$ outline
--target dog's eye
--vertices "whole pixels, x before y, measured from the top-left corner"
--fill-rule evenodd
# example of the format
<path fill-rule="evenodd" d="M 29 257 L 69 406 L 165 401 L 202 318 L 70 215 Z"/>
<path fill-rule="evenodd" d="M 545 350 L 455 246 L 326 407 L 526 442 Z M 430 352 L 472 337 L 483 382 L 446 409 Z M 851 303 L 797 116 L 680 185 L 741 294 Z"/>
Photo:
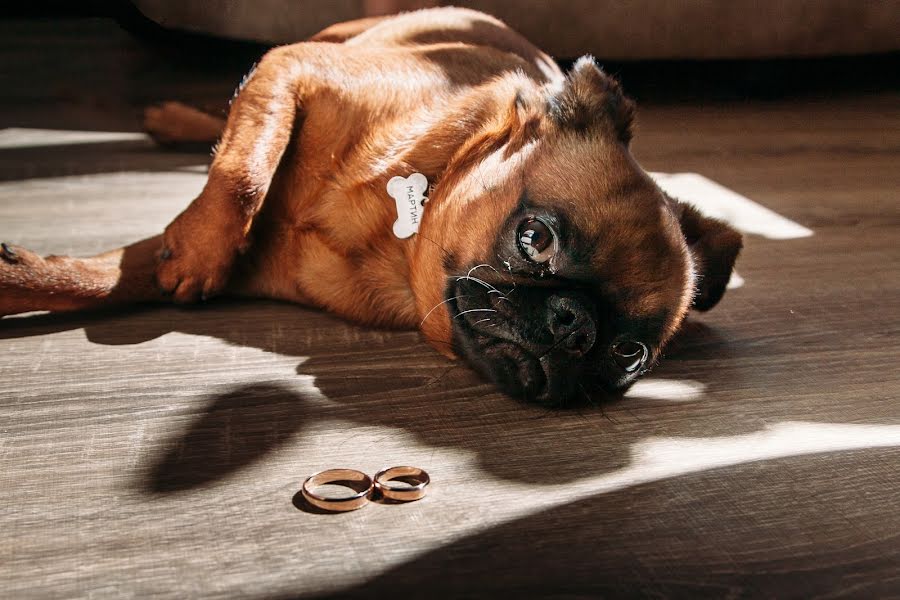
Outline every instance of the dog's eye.
<path fill-rule="evenodd" d="M 532 262 L 543 263 L 549 260 L 555 253 L 557 245 L 556 238 L 550 227 L 540 220 L 535 218 L 530 218 L 523 221 L 517 229 L 517 244 L 522 253 Z"/>

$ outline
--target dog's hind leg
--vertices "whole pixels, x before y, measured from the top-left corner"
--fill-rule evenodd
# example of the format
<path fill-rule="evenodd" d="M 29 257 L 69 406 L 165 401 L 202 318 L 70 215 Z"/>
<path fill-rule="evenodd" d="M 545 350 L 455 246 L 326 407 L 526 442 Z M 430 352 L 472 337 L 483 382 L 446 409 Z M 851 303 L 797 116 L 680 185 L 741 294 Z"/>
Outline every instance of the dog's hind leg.
<path fill-rule="evenodd" d="M 226 120 L 213 114 L 218 111 L 207 112 L 176 101 L 166 101 L 154 106 L 145 107 L 143 114 L 143 129 L 158 143 L 163 146 L 184 144 L 215 143 L 219 138 L 225 128 Z M 307 41 L 316 42 L 342 43 L 370 29 L 388 18 L 383 16 L 364 18 L 335 24 L 310 37 Z"/>
<path fill-rule="evenodd" d="M 168 101 L 156 106 L 149 107 L 144 110 L 143 125 L 146 132 L 157 142 L 162 145 L 214 143 L 218 140 L 225 126 L 225 120 L 208 113 L 178 102 Z"/>
<path fill-rule="evenodd" d="M 90 258 L 75 258 L 67 256 L 40 256 L 23 248 L 4 243 L 0 247 L 0 316 L 40 310 L 63 311 L 85 310 L 124 304 L 167 300 L 155 283 L 155 269 L 162 240 L 161 235 Z"/>

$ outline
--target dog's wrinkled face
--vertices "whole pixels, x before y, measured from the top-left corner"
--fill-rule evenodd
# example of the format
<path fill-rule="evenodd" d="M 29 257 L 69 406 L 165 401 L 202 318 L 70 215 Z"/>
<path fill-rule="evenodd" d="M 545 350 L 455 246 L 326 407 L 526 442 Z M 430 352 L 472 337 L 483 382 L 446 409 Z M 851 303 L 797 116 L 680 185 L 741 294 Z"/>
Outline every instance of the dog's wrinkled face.
<path fill-rule="evenodd" d="M 441 288 L 438 302 L 419 306 L 442 316 L 429 324 L 427 311 L 421 330 L 435 343 L 444 341 L 493 382 L 512 395 L 554 405 L 584 401 L 599 391 L 614 392 L 625 388 L 651 368 L 691 307 L 706 310 L 722 296 L 741 243 L 740 234 L 720 222 L 702 217 L 696 211 L 667 197 L 635 162 L 628 151 L 632 105 L 590 59 L 577 62 L 563 89 L 551 94 L 544 110 L 529 117 L 518 99 L 514 128 L 532 128 L 531 136 L 511 135 L 449 184 L 424 234 L 441 255 L 440 278 L 432 277 L 429 284 Z"/>
<path fill-rule="evenodd" d="M 692 263 L 677 222 L 661 192 L 633 165 L 618 165 L 608 173 L 576 177 L 582 166 L 564 152 L 543 154 L 525 176 L 524 190 L 515 208 L 506 218 L 489 253 L 462 267 L 461 276 L 450 279 L 447 289 L 455 342 L 475 366 L 508 392 L 552 403 L 590 393 L 598 386 L 610 391 L 624 387 L 649 368 L 687 310 L 693 291 Z M 555 181 L 547 173 L 560 174 L 571 181 Z M 592 203 L 572 199 L 603 198 Z"/>

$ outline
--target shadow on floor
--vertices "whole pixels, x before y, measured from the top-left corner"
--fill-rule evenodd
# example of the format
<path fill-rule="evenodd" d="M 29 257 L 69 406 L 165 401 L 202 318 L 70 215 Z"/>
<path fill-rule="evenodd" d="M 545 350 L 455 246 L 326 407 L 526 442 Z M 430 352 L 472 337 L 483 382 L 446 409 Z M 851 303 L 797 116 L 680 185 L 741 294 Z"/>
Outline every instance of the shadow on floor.
<path fill-rule="evenodd" d="M 793 598 L 829 596 L 890 597 L 900 586 L 900 556 L 895 533 L 881 524 L 896 522 L 896 496 L 881 481 L 900 457 L 900 448 L 795 457 L 704 472 L 618 490 L 540 512 L 471 535 L 400 564 L 357 587 L 327 596 L 331 598 L 423 597 L 472 598 L 524 597 L 555 598 L 658 597 L 668 598 L 777 597 Z M 703 510 L 697 510 L 697 498 L 703 498 Z M 855 493 L 836 494 L 835 489 L 851 490 Z M 882 467 L 859 469 L 860 463 Z"/>
<path fill-rule="evenodd" d="M 676 416 L 680 435 L 710 435 L 711 419 L 704 402 L 669 403 L 664 399 L 653 402 L 610 399 L 595 406 L 553 410 L 521 403 L 495 391 L 464 364 L 450 362 L 425 346 L 415 332 L 370 331 L 304 308 L 270 302 L 221 302 L 197 309 L 156 308 L 78 315 L 45 315 L 2 320 L 0 339 L 30 336 L 83 328 L 91 343 L 126 346 L 147 341 L 171 332 L 219 338 L 231 344 L 302 358 L 297 373 L 312 376 L 316 387 L 331 402 L 323 403 L 281 383 L 263 383 L 240 387 L 201 400 L 202 413 L 187 429 L 162 446 L 170 449 L 154 459 L 143 486 L 153 494 L 180 491 L 214 482 L 257 461 L 317 420 L 328 419 L 403 429 L 427 445 L 475 452 L 483 468 L 501 479 L 557 484 L 622 468 L 629 463 L 631 445 L 651 429 L 660 434 L 659 417 L 665 417 L 670 428 Z M 714 364 L 706 391 L 715 390 L 717 380 L 728 380 L 728 345 L 715 330 L 690 322 L 671 349 L 669 362 L 658 368 L 660 378 L 678 379 L 684 361 Z M 717 435 L 743 433 L 756 429 L 756 422 L 717 425 Z"/>
<path fill-rule="evenodd" d="M 256 462 L 288 441 L 311 416 L 302 396 L 283 386 L 271 384 L 259 384 L 239 388 L 211 399 L 201 417 L 193 422 L 188 429 L 162 445 L 167 451 L 157 458 L 144 483 L 146 490 L 159 494 L 182 491 L 217 481 Z"/>
<path fill-rule="evenodd" d="M 167 172 L 189 167 L 205 167 L 209 161 L 209 148 L 204 153 L 196 152 L 173 151 L 163 152 L 149 139 L 139 140 L 66 144 L 0 149 L 0 181 L 10 181 L 37 178 L 88 175 L 132 171 L 149 172 Z"/>

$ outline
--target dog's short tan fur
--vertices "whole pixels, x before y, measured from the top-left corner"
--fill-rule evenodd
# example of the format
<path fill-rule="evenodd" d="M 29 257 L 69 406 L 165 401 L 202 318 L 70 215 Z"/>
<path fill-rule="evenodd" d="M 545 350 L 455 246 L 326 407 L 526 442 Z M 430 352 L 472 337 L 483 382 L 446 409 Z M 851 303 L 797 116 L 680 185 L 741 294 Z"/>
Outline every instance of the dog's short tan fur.
<path fill-rule="evenodd" d="M 663 195 L 628 153 L 634 105 L 590 59 L 581 59 L 566 77 L 547 56 L 496 19 L 467 9 L 432 9 L 390 18 L 346 23 L 324 30 L 310 41 L 270 50 L 235 97 L 226 122 L 174 103 L 146 111 L 146 126 L 161 142 L 198 141 L 221 135 L 203 192 L 161 235 L 94 258 L 43 257 L 7 244 L 0 253 L 0 315 L 33 310 L 71 311 L 139 301 L 193 302 L 219 294 L 274 298 L 316 306 L 361 323 L 419 329 L 436 348 L 450 357 L 458 353 L 447 282 L 485 264 L 491 272 L 479 278 L 490 286 L 563 285 L 562 278 L 581 282 L 578 289 L 605 296 L 629 320 L 661 320 L 652 344 L 653 360 L 681 322 L 690 305 L 707 309 L 719 300 L 740 246 L 740 234 Z M 512 257 L 496 252 L 500 227 L 525 197 L 563 211 L 576 226 L 582 250 L 539 274 L 511 267 Z M 422 172 L 434 186 L 419 234 L 401 241 L 391 233 L 397 210 L 384 190 L 391 176 Z"/>

